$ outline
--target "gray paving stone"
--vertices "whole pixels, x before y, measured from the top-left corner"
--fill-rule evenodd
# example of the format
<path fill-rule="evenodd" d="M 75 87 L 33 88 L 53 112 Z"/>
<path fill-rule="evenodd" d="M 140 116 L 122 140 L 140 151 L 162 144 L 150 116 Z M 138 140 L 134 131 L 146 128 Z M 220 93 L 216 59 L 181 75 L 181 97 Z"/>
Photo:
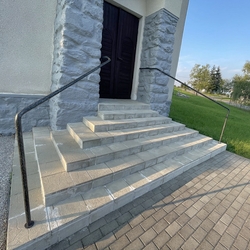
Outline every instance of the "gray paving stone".
<path fill-rule="evenodd" d="M 114 231 L 115 236 L 117 239 L 124 235 L 132 229 L 130 225 L 128 224 L 124 224 L 126 225 L 122 225 L 114 230 L 113 233 Z"/>
<path fill-rule="evenodd" d="M 81 240 L 82 243 L 84 247 L 86 247 L 92 244 L 93 244 L 101 239 L 103 236 L 100 230 L 99 229 L 95 231 L 86 236 L 82 239 Z"/>
<path fill-rule="evenodd" d="M 139 224 L 144 221 L 144 218 L 141 214 L 133 218 L 129 221 L 129 225 L 133 228 Z"/>
<path fill-rule="evenodd" d="M 130 241 L 130 242 L 134 242 L 133 241 L 144 233 L 144 231 L 140 225 L 137 226 L 130 231 L 126 234 L 128 238 Z"/>
<path fill-rule="evenodd" d="M 212 250 L 214 248 L 206 239 L 200 244 L 199 245 L 197 248 L 197 250 L 201 250 L 205 249 L 208 250 Z"/>
<path fill-rule="evenodd" d="M 101 231 L 103 235 L 107 235 L 108 234 L 117 228 L 119 225 L 116 220 L 115 220 L 111 221 L 111 222 L 104 225 L 105 226 L 100 227 L 100 231 Z"/>
<path fill-rule="evenodd" d="M 223 234 L 219 242 L 221 243 L 219 244 L 221 244 L 228 249 L 230 249 L 234 241 L 234 237 L 233 237 L 226 232 L 226 233 Z"/>
<path fill-rule="evenodd" d="M 170 249 L 175 250 L 180 249 L 181 245 L 185 242 L 184 241 L 181 237 L 180 235 L 176 234 L 175 236 L 171 238 L 169 242 L 166 244 L 168 245 Z"/>
<path fill-rule="evenodd" d="M 169 225 L 169 223 L 163 219 L 160 220 L 156 223 L 154 224 L 153 229 L 157 232 L 155 233 L 159 234 L 166 229 Z"/>
<path fill-rule="evenodd" d="M 195 229 L 199 227 L 202 222 L 202 221 L 199 217 L 195 216 L 193 218 L 192 217 L 188 223 L 193 229 Z"/>
<path fill-rule="evenodd" d="M 207 234 L 207 232 L 203 229 L 200 227 L 199 226 L 193 234 L 193 236 L 197 242 L 198 241 L 200 243 L 204 240 Z"/>
<path fill-rule="evenodd" d="M 157 248 L 156 245 L 152 242 L 151 242 L 143 249 L 146 250 L 152 250 L 150 249 L 154 250 L 158 250 L 158 246 Z"/>
<path fill-rule="evenodd" d="M 90 224 L 88 228 L 90 233 L 91 233 L 97 230 L 98 228 L 99 230 L 102 226 L 106 225 L 106 222 L 104 218 L 102 218 Z"/>
<path fill-rule="evenodd" d="M 114 233 L 110 233 L 106 235 L 101 239 L 97 242 L 96 241 L 96 246 L 98 250 L 104 249 L 114 242 L 116 241 L 116 239 L 114 235 L 112 234 Z"/>
<path fill-rule="evenodd" d="M 79 250 L 83 249 L 83 245 L 82 245 L 81 241 L 80 241 L 76 242 L 76 243 L 72 245 L 65 249 L 68 250 Z M 62 249 L 61 247 L 60 249 Z"/>
<path fill-rule="evenodd" d="M 140 239 L 137 239 L 131 243 L 124 248 L 124 250 L 128 250 L 135 249 L 139 250 L 144 248 L 144 245 L 142 243 Z"/>
<path fill-rule="evenodd" d="M 240 230 L 240 228 L 239 228 L 233 224 L 231 223 L 229 227 L 227 227 L 226 232 L 232 236 L 232 237 L 236 238 Z"/>
<path fill-rule="evenodd" d="M 143 244 L 146 246 L 157 236 L 157 233 L 151 228 L 148 230 L 140 236 L 140 238 Z"/>
<path fill-rule="evenodd" d="M 215 231 L 221 235 L 224 233 L 227 228 L 226 224 L 225 224 L 220 220 L 215 224 L 214 229 Z"/>
<path fill-rule="evenodd" d="M 109 248 L 112 250 L 124 249 L 130 242 L 129 241 L 127 237 L 125 236 L 127 235 L 125 235 L 121 237 L 113 243 L 111 244 Z"/>
<path fill-rule="evenodd" d="M 182 246 L 181 249 L 185 250 L 196 249 L 198 247 L 199 243 L 192 237 L 191 237 L 186 241 L 185 242 Z"/>
<path fill-rule="evenodd" d="M 200 226 L 206 231 L 208 232 L 214 227 L 215 223 L 210 220 L 211 219 L 206 218 L 201 224 Z"/>
<path fill-rule="evenodd" d="M 238 236 L 235 240 L 233 244 L 237 249 L 247 249 L 248 244 L 248 240 L 245 239 L 239 235 Z"/>
<path fill-rule="evenodd" d="M 157 235 L 155 239 L 153 241 L 155 245 L 156 245 L 158 249 L 161 249 L 170 239 L 171 238 L 166 231 L 162 231 L 161 233 Z"/>
<path fill-rule="evenodd" d="M 190 236 L 192 233 L 193 235 L 194 230 L 190 225 L 186 224 L 186 225 L 180 228 L 180 230 L 178 230 L 179 235 L 186 241 Z"/>
<path fill-rule="evenodd" d="M 221 235 L 214 230 L 212 229 L 207 235 L 206 239 L 207 239 L 210 244 L 214 247 L 216 246 L 221 237 Z"/>
<path fill-rule="evenodd" d="M 129 212 L 125 212 L 127 213 L 123 214 L 116 219 L 116 222 L 120 225 L 121 225 L 126 222 L 130 220 L 132 217 L 131 213 Z"/>

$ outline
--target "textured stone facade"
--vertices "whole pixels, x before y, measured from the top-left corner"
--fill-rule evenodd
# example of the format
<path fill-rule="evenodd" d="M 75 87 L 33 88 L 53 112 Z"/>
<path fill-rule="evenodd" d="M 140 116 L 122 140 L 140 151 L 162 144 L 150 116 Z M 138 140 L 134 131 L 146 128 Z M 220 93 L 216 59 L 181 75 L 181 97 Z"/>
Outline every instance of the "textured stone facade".
<path fill-rule="evenodd" d="M 15 133 L 15 115 L 24 108 L 29 105 L 33 103 L 44 96 L 30 95 L 22 95 L 0 94 L 0 127 L 1 129 L 0 134 L 9 135 Z M 23 131 L 31 131 L 32 127 L 39 126 L 49 126 L 50 123 L 49 118 L 49 107 L 48 102 L 46 102 L 25 114 L 22 118 L 22 127 Z"/>
<path fill-rule="evenodd" d="M 101 51 L 103 12 L 103 0 L 64 0 L 58 1 L 57 10 L 57 14 L 55 22 L 54 59 L 52 71 L 52 86 L 51 91 L 55 90 L 71 81 L 96 66 L 100 64 Z M 50 100 L 50 109 L 51 125 L 52 129 L 60 129 L 64 128 L 68 122 L 74 122 L 81 121 L 83 116 L 96 115 L 99 97 L 99 82 L 100 80 L 99 71 L 97 71 L 86 78 Z"/>
<path fill-rule="evenodd" d="M 174 36 L 178 19 L 178 18 L 165 9 L 162 9 L 147 17 L 146 18 L 145 23 L 143 43 L 141 61 L 141 68 L 147 67 L 152 68 L 157 68 L 167 73 L 170 73 L 174 41 Z M 171 103 L 167 101 L 168 99 L 168 77 L 162 73 L 156 70 L 141 69 L 139 79 L 138 93 L 137 95 L 138 101 L 141 101 L 150 104 L 152 109 L 158 111 L 161 115 L 167 116 L 169 112 Z"/>

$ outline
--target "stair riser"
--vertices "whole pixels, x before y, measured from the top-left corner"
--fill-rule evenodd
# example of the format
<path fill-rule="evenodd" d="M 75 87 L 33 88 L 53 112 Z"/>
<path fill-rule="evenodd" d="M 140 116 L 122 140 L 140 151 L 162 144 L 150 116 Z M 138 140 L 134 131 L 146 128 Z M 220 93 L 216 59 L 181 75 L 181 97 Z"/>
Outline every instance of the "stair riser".
<path fill-rule="evenodd" d="M 172 120 L 168 118 L 159 120 L 138 121 L 132 122 L 122 122 L 118 124 L 105 124 L 95 125 L 86 119 L 84 117 L 83 122 L 87 127 L 88 127 L 94 132 L 106 132 L 110 131 L 127 129 L 131 129 L 139 127 L 154 126 L 154 125 L 167 124 Z"/>
<path fill-rule="evenodd" d="M 99 187 L 107 184 L 122 178 L 124 178 L 134 173 L 163 162 L 176 156 L 178 156 L 190 151 L 194 150 L 194 149 L 202 146 L 208 144 L 212 140 L 208 140 L 208 141 L 200 143 L 196 145 L 189 146 L 184 148 L 172 151 L 149 160 L 145 160 L 144 162 L 138 164 L 132 165 L 127 168 L 102 177 L 79 185 L 74 187 L 63 190 L 59 193 L 50 194 L 46 196 L 44 201 L 47 207 L 55 204 L 61 201 L 74 196 L 78 194 L 82 194 L 93 188 Z M 135 191 L 139 193 L 141 191 Z"/>
<path fill-rule="evenodd" d="M 101 111 L 106 111 L 123 110 L 151 110 L 150 107 L 151 106 L 147 104 L 137 105 L 124 105 L 116 104 L 112 105 L 106 104 L 99 104 L 98 106 L 98 110 Z"/>
<path fill-rule="evenodd" d="M 71 171 L 76 170 L 81 168 L 85 168 L 89 166 L 107 162 L 108 161 L 125 157 L 129 155 L 134 154 L 157 147 L 163 146 L 174 142 L 189 138 L 192 138 L 198 134 L 195 130 L 193 133 L 185 135 L 181 135 L 177 137 L 171 138 L 167 138 L 167 139 L 156 142 L 148 142 L 147 144 L 141 145 L 140 144 L 123 150 L 120 150 L 116 152 L 109 153 L 94 157 L 92 157 L 88 159 L 76 162 L 68 163 L 64 162 L 63 156 L 58 148 L 57 144 L 55 144 L 55 146 L 61 159 L 66 171 Z"/>
<path fill-rule="evenodd" d="M 146 113 L 142 113 L 126 114 L 104 114 L 100 112 L 99 114 L 98 112 L 98 116 L 104 120 L 115 120 L 126 119 L 141 118 L 158 117 L 159 115 L 159 114 L 155 112 Z"/>
<path fill-rule="evenodd" d="M 146 131 L 136 131 L 128 133 L 129 134 L 116 135 L 112 136 L 110 133 L 110 137 L 100 138 L 87 141 L 83 141 L 78 135 L 72 128 L 68 127 L 68 130 L 71 135 L 82 149 L 85 149 L 98 146 L 105 145 L 113 143 L 126 141 L 128 140 L 132 140 L 149 136 L 154 136 L 160 134 L 175 132 L 183 130 L 186 126 L 179 124 L 181 125 L 163 128 L 156 128 L 152 130 Z"/>

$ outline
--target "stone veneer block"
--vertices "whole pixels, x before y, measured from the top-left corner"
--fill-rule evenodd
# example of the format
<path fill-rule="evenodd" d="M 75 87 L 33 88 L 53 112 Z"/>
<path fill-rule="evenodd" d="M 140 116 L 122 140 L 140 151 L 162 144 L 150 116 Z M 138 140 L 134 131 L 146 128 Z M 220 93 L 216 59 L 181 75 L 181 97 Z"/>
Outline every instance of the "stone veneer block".
<path fill-rule="evenodd" d="M 61 87 L 100 64 L 101 51 L 103 12 L 103 0 L 93 2 L 92 0 L 78 1 L 67 1 L 63 0 L 58 2 L 57 6 L 55 24 L 54 47 L 54 53 L 52 71 L 52 84 L 51 91 L 55 90 Z M 50 110 L 51 126 L 53 130 L 65 128 L 68 122 L 79 122 L 83 116 L 95 115 L 97 111 L 99 96 L 99 84 L 100 78 L 99 74 L 100 70 L 98 70 L 65 91 L 59 94 L 50 100 Z"/>
<path fill-rule="evenodd" d="M 165 9 L 162 9 L 146 17 L 145 21 L 144 34 L 141 59 L 141 68 L 149 67 L 150 68 L 157 68 L 168 73 L 170 73 L 174 43 L 174 36 L 178 19 L 178 18 Z M 149 70 L 141 69 L 139 79 L 139 83 L 137 97 L 138 101 L 150 104 L 151 109 L 158 111 L 162 115 L 167 116 L 170 109 L 170 104 L 168 101 L 168 77 L 155 69 Z"/>
<path fill-rule="evenodd" d="M 43 95 L 27 95 L 21 94 L 23 95 L 17 94 L 0 94 L 0 134 L 6 135 L 10 135 L 15 133 L 15 115 L 23 109 L 44 97 Z M 24 132 L 31 131 L 32 127 L 39 126 L 49 126 L 50 122 L 49 111 L 49 104 L 50 103 L 46 102 L 25 114 L 22 118 L 22 129 Z"/>

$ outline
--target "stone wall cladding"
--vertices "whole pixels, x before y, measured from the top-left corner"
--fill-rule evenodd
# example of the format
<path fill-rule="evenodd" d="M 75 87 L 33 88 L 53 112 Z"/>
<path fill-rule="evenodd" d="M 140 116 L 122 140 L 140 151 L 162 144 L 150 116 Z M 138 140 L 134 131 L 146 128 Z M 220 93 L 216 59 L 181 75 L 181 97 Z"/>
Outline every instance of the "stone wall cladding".
<path fill-rule="evenodd" d="M 65 0 L 58 1 L 56 18 L 55 23 L 54 54 L 54 58 L 52 70 L 52 85 L 51 90 L 53 91 L 73 80 L 82 74 L 86 73 L 87 71 L 100 64 L 101 51 L 103 12 L 103 0 Z M 83 116 L 96 115 L 99 97 L 99 84 L 100 80 L 99 71 L 96 71 L 78 83 L 51 99 L 50 106 L 51 128 L 55 130 L 64 128 L 68 122 L 76 122 L 81 121 Z"/>
<path fill-rule="evenodd" d="M 15 115 L 24 108 L 29 105 L 33 103 L 44 96 L 30 95 L 24 95 L 4 94 L 0 94 L 0 134 L 5 135 L 10 135 L 15 133 Z M 47 126 L 50 124 L 49 117 L 49 106 L 48 102 L 46 102 L 25 114 L 22 118 L 22 127 L 23 131 L 31 131 L 32 127 Z"/>
<path fill-rule="evenodd" d="M 141 61 L 141 68 L 147 67 L 152 68 L 157 68 L 167 73 L 170 73 L 174 43 L 174 36 L 176 29 L 178 18 L 165 9 L 162 9 L 145 18 L 145 23 Z M 139 78 L 139 82 L 137 100 L 150 104 L 152 109 L 158 111 L 161 115 L 168 116 L 171 103 L 167 101 L 168 97 L 168 77 L 157 70 L 146 70 L 141 69 Z"/>

